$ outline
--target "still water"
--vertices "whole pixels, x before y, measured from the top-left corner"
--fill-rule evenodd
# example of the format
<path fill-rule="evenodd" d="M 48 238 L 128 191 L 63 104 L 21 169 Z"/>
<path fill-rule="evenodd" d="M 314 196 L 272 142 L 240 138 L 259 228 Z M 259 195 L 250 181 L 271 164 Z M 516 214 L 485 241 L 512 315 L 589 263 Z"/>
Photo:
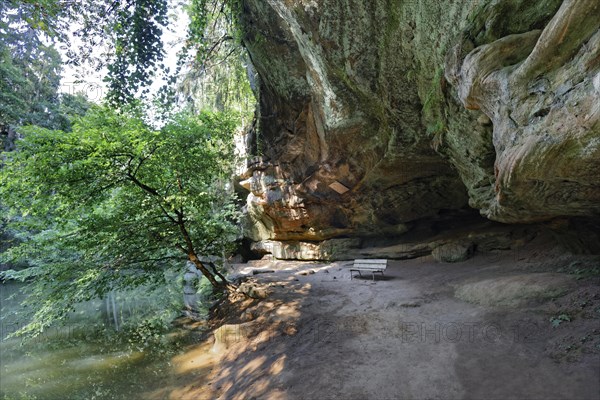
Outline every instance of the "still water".
<path fill-rule="evenodd" d="M 187 371 L 183 375 L 177 360 L 190 351 L 198 352 L 206 344 L 201 344 L 202 331 L 178 328 L 162 330 L 151 324 L 134 325 L 127 322 L 142 320 L 157 313 L 174 312 L 173 317 L 177 315 L 176 309 L 181 304 L 179 292 L 162 291 L 160 295 L 149 293 L 113 293 L 105 299 L 82 304 L 72 315 L 65 326 L 51 329 L 35 339 L 25 342 L 18 338 L 6 337 L 20 327 L 19 315 L 23 312 L 19 303 L 22 298 L 22 284 L 14 283 L 0 284 L 0 296 L 2 312 L 0 319 L 0 400 L 25 399 L 47 400 L 136 399 L 170 399 L 178 388 L 191 380 L 197 383 L 207 371 Z"/>

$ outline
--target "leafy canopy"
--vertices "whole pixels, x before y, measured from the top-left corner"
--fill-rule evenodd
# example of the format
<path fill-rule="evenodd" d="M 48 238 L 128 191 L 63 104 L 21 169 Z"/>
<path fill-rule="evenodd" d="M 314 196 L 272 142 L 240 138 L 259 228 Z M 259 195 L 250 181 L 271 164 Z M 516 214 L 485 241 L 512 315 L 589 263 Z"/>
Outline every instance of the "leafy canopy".
<path fill-rule="evenodd" d="M 186 45 L 180 55 L 181 62 L 185 62 L 187 67 L 177 86 L 178 100 L 192 110 L 207 109 L 220 111 L 231 109 L 238 111 L 244 119 L 242 123 L 247 123 L 253 113 L 255 101 L 248 77 L 252 72 L 248 56 L 241 43 L 242 39 L 236 16 L 242 11 L 240 1 L 204 0 L 191 0 L 187 9 L 190 17 Z"/>
<path fill-rule="evenodd" d="M 113 104 L 129 104 L 133 103 L 139 90 L 145 91 L 144 87 L 151 83 L 157 70 L 164 58 L 164 47 L 162 39 L 162 31 L 167 27 L 168 17 L 168 0 L 108 0 L 104 1 L 90 0 L 65 1 L 53 0 L 8 0 L 0 3 L 0 26 L 6 26 L 10 30 L 26 30 L 33 33 L 36 37 L 43 35 L 48 39 L 61 43 L 66 54 L 68 63 L 76 66 L 85 65 L 99 71 L 106 66 L 108 73 L 105 78 L 108 88 L 107 99 Z"/>
<path fill-rule="evenodd" d="M 23 16 L 22 14 L 1 14 L 5 6 L 0 6 L 0 134 L 7 135 L 18 126 L 32 124 L 52 129 L 70 130 L 70 119 L 78 115 L 84 115 L 89 103 L 82 95 L 59 94 L 62 64 L 61 56 L 53 45 L 45 43 L 39 32 L 27 24 L 19 23 Z"/>
<path fill-rule="evenodd" d="M 236 64 L 247 62 L 238 27 L 238 18 L 242 8 L 242 0 L 190 0 L 183 2 L 176 0 L 80 0 L 76 1 L 46 0 L 7 0 L 0 3 L 0 25 L 10 26 L 9 30 L 26 29 L 38 36 L 42 34 L 59 43 L 67 56 L 67 63 L 77 66 L 85 65 L 99 71 L 106 66 L 107 100 L 113 105 L 131 104 L 149 93 L 148 87 L 161 71 L 168 80 L 161 95 L 165 98 L 173 97 L 173 86 L 182 70 L 192 69 L 192 76 L 209 73 L 211 69 L 226 64 L 225 69 L 235 68 Z M 184 46 L 179 56 L 177 71 L 171 73 L 163 64 L 165 56 L 163 37 L 163 31 L 180 29 L 176 21 L 177 9 L 184 3 L 189 19 Z M 243 94 L 232 85 L 225 90 L 226 95 L 235 97 Z M 229 99 L 217 99 L 216 103 L 228 104 Z M 194 84 L 187 81 L 183 86 L 189 86 Z"/>
<path fill-rule="evenodd" d="M 160 283 L 166 267 L 186 259 L 193 262 L 215 287 L 224 288 L 227 284 L 223 275 L 200 262 L 200 254 L 219 254 L 230 246 L 238 234 L 235 200 L 229 186 L 234 161 L 233 118 L 225 113 L 205 113 L 198 115 L 176 115 L 161 129 L 153 129 L 140 109 L 118 112 L 106 107 L 92 107 L 86 116 L 74 125 L 72 133 L 35 127 L 23 128 L 17 151 L 4 154 L 6 161 L 0 172 L 0 193 L 8 210 L 9 227 L 21 242 L 4 253 L 5 262 L 26 261 L 32 267 L 19 271 L 7 271 L 4 278 L 31 279 L 34 295 L 29 297 L 29 302 L 43 301 L 35 305 L 36 315 L 24 331 L 38 332 L 65 315 L 78 302 L 102 295 L 113 289 Z"/>

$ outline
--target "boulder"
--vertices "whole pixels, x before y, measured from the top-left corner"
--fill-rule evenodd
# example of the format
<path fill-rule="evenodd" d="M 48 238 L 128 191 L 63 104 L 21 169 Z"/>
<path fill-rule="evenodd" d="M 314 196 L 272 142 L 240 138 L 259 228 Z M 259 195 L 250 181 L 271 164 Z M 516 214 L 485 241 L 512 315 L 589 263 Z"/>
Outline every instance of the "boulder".
<path fill-rule="evenodd" d="M 470 258 L 473 252 L 473 244 L 466 245 L 457 243 L 449 243 L 440 246 L 433 249 L 432 254 L 433 258 L 438 262 L 451 263 L 464 261 Z"/>
<path fill-rule="evenodd" d="M 269 296 L 269 292 L 267 287 L 256 282 L 251 281 L 247 281 L 242 283 L 238 286 L 237 291 L 238 293 L 242 293 L 251 298 L 258 299 L 264 299 Z"/>

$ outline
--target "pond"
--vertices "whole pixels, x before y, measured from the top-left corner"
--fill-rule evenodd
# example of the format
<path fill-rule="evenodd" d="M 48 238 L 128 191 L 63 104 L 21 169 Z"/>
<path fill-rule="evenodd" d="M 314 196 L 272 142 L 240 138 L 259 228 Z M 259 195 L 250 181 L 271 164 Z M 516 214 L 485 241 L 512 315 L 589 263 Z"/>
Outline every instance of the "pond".
<path fill-rule="evenodd" d="M 6 337 L 23 325 L 20 319 L 23 284 L 15 283 L 0 284 L 0 296 L 2 311 L 0 322 L 0 399 L 74 400 L 107 399 L 155 399 L 172 398 L 177 389 L 191 380 L 196 382 L 209 372 L 210 357 L 205 357 L 204 368 L 192 369 L 182 369 L 180 359 L 185 358 L 186 353 L 208 354 L 208 347 L 203 341 L 202 323 L 188 323 L 187 329 L 172 326 L 165 330 L 151 321 L 163 321 L 177 316 L 177 308 L 181 303 L 181 291 L 171 290 L 162 290 L 158 293 L 139 290 L 133 292 L 112 294 L 105 299 L 88 302 L 79 306 L 64 326 L 53 328 L 33 339 L 25 342 L 18 338 Z M 173 313 L 162 318 L 149 318 L 161 313 Z M 139 324 L 143 319 L 151 322 Z"/>

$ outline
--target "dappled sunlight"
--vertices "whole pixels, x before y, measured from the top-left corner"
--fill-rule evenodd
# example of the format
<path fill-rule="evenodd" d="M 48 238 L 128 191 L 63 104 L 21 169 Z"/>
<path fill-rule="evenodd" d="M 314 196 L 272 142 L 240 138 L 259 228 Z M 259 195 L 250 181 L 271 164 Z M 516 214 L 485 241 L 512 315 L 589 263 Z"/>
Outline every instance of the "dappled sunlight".
<path fill-rule="evenodd" d="M 287 357 L 286 355 L 281 355 L 276 361 L 272 363 L 269 372 L 272 375 L 276 375 L 280 374 L 283 370 L 285 365 L 285 361 Z"/>
<path fill-rule="evenodd" d="M 99 351 L 86 343 L 60 351 L 36 352 L 30 365 L 17 366 L 12 372 L 40 388 L 34 393 L 39 399 L 84 400 L 67 394 L 91 393 L 87 387 L 100 380 L 110 383 L 99 388 L 97 399 L 190 400 L 278 400 L 334 398 L 392 398 L 398 387 L 405 388 L 407 396 L 416 394 L 414 387 L 426 394 L 438 394 L 438 388 L 421 379 L 425 371 L 434 371 L 439 382 L 457 382 L 453 361 L 462 345 L 463 358 L 481 351 L 480 360 L 488 360 L 488 350 L 469 347 L 481 336 L 476 329 L 472 339 L 464 337 L 465 342 L 456 343 L 453 337 L 442 336 L 455 332 L 448 327 L 471 326 L 472 318 L 480 318 L 477 306 L 460 302 L 448 292 L 429 294 L 435 282 L 446 290 L 450 268 L 419 260 L 394 264 L 389 275 L 404 278 L 367 285 L 343 275 L 343 264 L 318 265 L 307 263 L 291 271 L 265 274 L 250 279 L 256 286 L 270 289 L 266 299 L 248 298 L 236 292 L 219 305 L 219 318 L 203 323 L 181 318 L 176 325 L 186 329 L 173 330 L 164 336 L 177 343 L 179 354 L 170 353 L 163 358 L 143 356 L 139 353 L 110 348 Z M 470 277 L 474 270 L 495 275 L 498 271 L 481 265 L 464 263 L 451 266 L 453 279 Z M 441 326 L 440 341 L 435 336 L 437 326 Z M 66 389 L 65 376 L 74 381 Z M 54 375 L 43 374 L 52 365 Z M 516 357 L 521 362 L 527 362 L 526 355 Z M 410 327 L 424 327 L 424 334 Z M 414 285 L 418 279 L 421 289 Z M 487 322 L 479 319 L 478 325 Z"/>
<path fill-rule="evenodd" d="M 226 351 L 222 348 L 222 355 L 211 381 L 211 387 L 217 391 L 222 399 L 241 400 L 256 398 L 283 400 L 288 399 L 285 388 L 280 385 L 288 367 L 289 353 L 294 347 L 303 303 L 312 289 L 312 283 L 294 281 L 294 274 L 288 272 L 282 275 L 262 275 L 262 283 L 278 287 L 285 287 L 285 290 L 275 290 L 269 298 L 241 310 L 246 315 L 252 315 L 254 320 L 236 325 L 223 325 L 228 327 L 218 333 L 227 333 L 233 337 L 226 338 L 215 335 L 215 341 L 227 341 Z M 235 331 L 234 326 L 239 327 Z"/>
<path fill-rule="evenodd" d="M 143 393 L 142 399 L 147 400 L 163 400 L 167 399 L 178 400 L 190 399 L 191 400 L 209 400 L 215 398 L 212 388 L 207 383 L 218 359 L 210 350 L 212 345 L 209 341 L 205 341 L 199 344 L 191 346 L 183 353 L 172 358 L 171 361 L 171 373 L 163 383 L 157 389 Z"/>
<path fill-rule="evenodd" d="M 286 287 L 286 291 L 276 290 L 265 300 L 259 300 L 236 297 L 228 307 L 220 326 L 214 328 L 212 337 L 200 343 L 188 347 L 185 351 L 171 358 L 172 377 L 163 380 L 162 386 L 143 393 L 143 398 L 148 400 L 177 399 L 203 400 L 218 399 L 246 400 L 252 398 L 262 398 L 272 400 L 288 400 L 285 389 L 277 386 L 281 376 L 287 372 L 289 347 L 298 331 L 297 324 L 301 316 L 302 305 L 313 286 L 307 282 L 287 282 L 288 276 L 272 276 L 275 279 L 261 280 L 261 284 L 271 287 Z"/>
<path fill-rule="evenodd" d="M 235 353 L 235 356 L 230 356 L 223 360 L 222 363 L 230 366 L 224 368 L 217 374 L 215 384 L 224 399 L 241 400 L 252 398 L 270 398 L 286 399 L 287 397 L 280 389 L 276 387 L 277 377 L 285 370 L 286 362 L 286 354 L 278 354 L 271 356 L 262 355 L 258 356 L 253 355 L 256 350 L 245 346 L 240 346 Z"/>
<path fill-rule="evenodd" d="M 35 384 L 36 389 L 29 392 L 36 396 L 42 393 L 49 399 L 79 399 L 70 394 L 97 392 L 101 398 L 113 399 L 124 398 L 151 400 L 168 399 L 191 399 L 195 400 L 264 398 L 286 400 L 285 387 L 279 387 L 289 368 L 290 354 L 298 345 L 299 320 L 302 316 L 302 308 L 317 283 L 332 278 L 334 269 L 341 267 L 339 263 L 277 262 L 264 264 L 266 268 L 276 270 L 248 280 L 267 290 L 270 294 L 263 300 L 234 295 L 231 306 L 226 308 L 219 325 L 213 327 L 213 334 L 207 338 L 203 334 L 208 327 L 206 323 L 183 320 L 178 324 L 182 329 L 176 329 L 163 335 L 168 342 L 188 343 L 179 353 L 148 357 L 149 353 L 118 345 L 105 347 L 97 343 L 84 343 L 73 338 L 72 344 L 56 350 L 35 348 L 34 356 L 23 357 L 24 349 L 18 349 L 17 341 L 3 341 L 4 350 L 10 342 L 15 359 L 3 359 L 3 385 L 21 386 L 26 382 Z"/>
<path fill-rule="evenodd" d="M 130 335 L 146 331 L 124 331 L 117 335 L 110 326 L 103 331 L 98 328 L 102 315 L 98 308 L 103 305 L 99 300 L 80 305 L 67 325 L 53 327 L 25 343 L 18 338 L 5 338 L 0 341 L 0 398 L 16 399 L 27 398 L 42 400 L 88 400 L 94 398 L 99 400 L 178 399 L 185 398 L 184 393 L 193 392 L 198 385 L 207 381 L 215 358 L 210 352 L 212 342 L 203 340 L 207 329 L 207 322 L 181 319 L 167 332 L 161 331 L 145 338 L 150 341 L 145 344 L 134 340 L 137 336 Z M 138 293 L 127 292 L 117 298 L 120 312 L 123 308 L 137 316 L 152 315 L 158 307 L 164 308 L 163 297 L 158 297 L 154 294 L 147 300 Z M 3 326 L 3 336 L 14 331 L 13 322 L 7 317 L 15 317 L 16 304 L 2 301 L 2 324 L 8 320 L 10 330 Z M 1 288 L 3 298 L 18 290 L 21 285 L 5 284 Z M 127 322 L 127 314 L 119 312 L 120 322 Z M 195 394 L 189 398 L 196 400 L 204 398 Z M 123 296 L 132 298 L 124 303 Z M 209 394 L 206 400 L 215 398 Z"/>
<path fill-rule="evenodd" d="M 312 289 L 312 285 L 309 283 L 304 283 L 300 288 L 295 290 L 296 294 L 303 296 L 307 295 L 311 290 Z"/>
<path fill-rule="evenodd" d="M 260 369 L 264 369 L 264 365 L 267 359 L 265 356 L 261 356 L 251 360 L 242 367 L 237 374 L 238 376 L 242 376 L 246 374 L 251 374 L 256 372 L 260 367 Z"/>
<path fill-rule="evenodd" d="M 297 310 L 298 304 L 296 300 L 295 302 L 294 302 L 290 304 L 286 304 L 282 305 L 276 309 L 275 313 L 277 316 L 294 318 L 298 318 L 300 313 L 298 309 Z"/>

